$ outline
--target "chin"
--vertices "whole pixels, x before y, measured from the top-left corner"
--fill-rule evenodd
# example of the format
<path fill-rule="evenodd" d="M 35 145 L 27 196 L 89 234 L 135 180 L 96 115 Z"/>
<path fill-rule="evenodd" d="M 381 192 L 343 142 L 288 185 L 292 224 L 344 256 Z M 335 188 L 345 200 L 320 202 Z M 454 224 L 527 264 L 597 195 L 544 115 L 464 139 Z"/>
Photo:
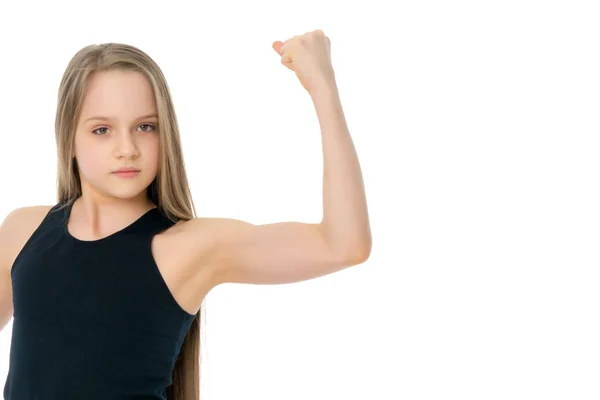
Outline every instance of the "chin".
<path fill-rule="evenodd" d="M 133 183 L 126 185 L 122 185 L 121 187 L 117 187 L 114 185 L 107 186 L 101 189 L 108 196 L 125 200 L 128 199 L 133 199 L 139 196 L 143 193 L 146 193 L 148 185 L 139 182 Z"/>

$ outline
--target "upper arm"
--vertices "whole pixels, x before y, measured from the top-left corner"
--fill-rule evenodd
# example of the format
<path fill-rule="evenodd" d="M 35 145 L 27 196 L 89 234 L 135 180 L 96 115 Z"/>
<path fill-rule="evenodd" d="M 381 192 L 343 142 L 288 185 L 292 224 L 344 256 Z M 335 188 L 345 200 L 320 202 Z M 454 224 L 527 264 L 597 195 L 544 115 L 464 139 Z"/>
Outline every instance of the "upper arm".
<path fill-rule="evenodd" d="M 11 272 L 13 253 L 13 233 L 22 210 L 16 209 L 9 213 L 0 226 L 0 331 L 4 328 L 11 318 L 13 314 L 12 289 Z"/>
<path fill-rule="evenodd" d="M 0 226 L 0 330 L 2 330 L 10 320 L 13 314 L 12 284 L 11 273 L 12 266 L 17 256 L 49 210 L 51 206 L 34 206 L 18 208 L 9 213 L 5 218 Z"/>
<path fill-rule="evenodd" d="M 336 251 L 327 240 L 321 224 L 294 222 L 285 222 L 257 225 L 234 219 L 210 219 L 207 224 L 214 239 L 209 259 L 218 283 L 282 284 L 308 280 L 335 272 L 350 266 L 365 262 L 370 250 L 365 247 L 356 249 L 352 253 Z"/>

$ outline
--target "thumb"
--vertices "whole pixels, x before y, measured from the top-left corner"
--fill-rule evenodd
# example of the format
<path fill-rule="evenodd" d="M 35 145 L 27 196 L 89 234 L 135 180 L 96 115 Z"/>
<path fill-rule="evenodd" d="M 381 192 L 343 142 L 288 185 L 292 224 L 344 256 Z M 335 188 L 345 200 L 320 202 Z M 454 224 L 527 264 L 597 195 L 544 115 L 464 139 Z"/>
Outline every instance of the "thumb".
<path fill-rule="evenodd" d="M 282 47 L 284 43 L 280 41 L 275 41 L 274 43 L 273 41 L 272 48 L 280 55 L 282 55 L 281 51 L 281 47 Z"/>

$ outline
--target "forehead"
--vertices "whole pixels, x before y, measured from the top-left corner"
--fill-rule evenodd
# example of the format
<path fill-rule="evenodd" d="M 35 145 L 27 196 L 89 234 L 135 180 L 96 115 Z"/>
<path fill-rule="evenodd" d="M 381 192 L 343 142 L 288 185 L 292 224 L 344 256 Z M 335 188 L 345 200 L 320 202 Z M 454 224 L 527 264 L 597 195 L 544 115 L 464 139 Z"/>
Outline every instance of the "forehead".
<path fill-rule="evenodd" d="M 156 112 L 155 97 L 151 86 L 145 76 L 135 71 L 119 70 L 95 72 L 89 80 L 84 96 L 81 113 L 82 121 L 88 116 L 101 115 L 120 120 L 124 120 L 147 114 Z"/>

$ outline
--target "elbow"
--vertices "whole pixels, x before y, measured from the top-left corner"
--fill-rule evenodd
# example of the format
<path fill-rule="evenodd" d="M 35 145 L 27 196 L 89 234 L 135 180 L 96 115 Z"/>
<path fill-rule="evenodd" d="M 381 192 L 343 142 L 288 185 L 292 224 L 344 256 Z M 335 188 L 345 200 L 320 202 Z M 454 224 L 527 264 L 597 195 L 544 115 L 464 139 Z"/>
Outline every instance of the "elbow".
<path fill-rule="evenodd" d="M 359 241 L 359 244 L 354 246 L 354 259 L 353 261 L 357 264 L 361 264 L 365 262 L 369 259 L 371 253 L 372 245 L 372 238 L 370 229 L 367 229 L 363 236 L 362 240 Z"/>
<path fill-rule="evenodd" d="M 337 253 L 341 255 L 341 261 L 346 265 L 356 265 L 361 264 L 365 262 L 369 259 L 371 252 L 372 245 L 370 240 L 366 240 L 366 241 L 346 247 L 344 251 Z"/>
<path fill-rule="evenodd" d="M 357 251 L 353 260 L 353 265 L 361 264 L 365 262 L 369 259 L 371 252 L 371 245 L 370 243 L 360 247 L 358 251 Z"/>
<path fill-rule="evenodd" d="M 369 229 L 359 234 L 345 235 L 336 236 L 328 233 L 329 232 L 322 223 L 320 227 L 323 238 L 333 255 L 336 262 L 347 266 L 361 264 L 368 260 L 371 254 L 372 242 L 371 233 Z"/>

